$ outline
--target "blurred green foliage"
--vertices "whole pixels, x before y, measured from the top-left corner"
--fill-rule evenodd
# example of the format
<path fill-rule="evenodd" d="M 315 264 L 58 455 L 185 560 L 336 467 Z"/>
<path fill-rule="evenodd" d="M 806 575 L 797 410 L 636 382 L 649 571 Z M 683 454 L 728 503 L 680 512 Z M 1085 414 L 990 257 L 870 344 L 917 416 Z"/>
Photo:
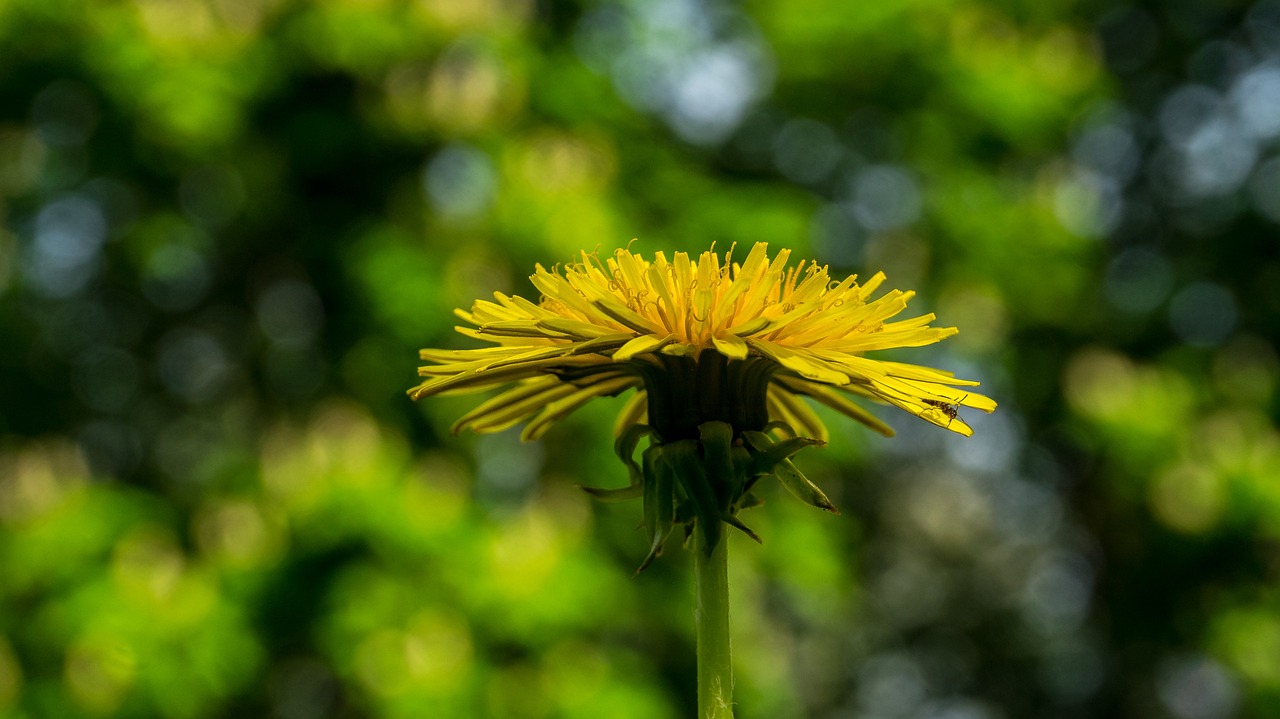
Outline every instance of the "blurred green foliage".
<path fill-rule="evenodd" d="M 511 435 L 446 437 L 473 397 L 407 402 L 418 346 L 462 346 L 450 310 L 497 290 L 535 296 L 524 276 L 584 249 L 699 250 L 764 240 L 921 294 L 915 304 L 962 331 L 944 346 L 895 355 L 977 377 L 1002 406 L 966 442 L 884 410 L 900 436 L 887 441 L 827 416 L 836 440 L 800 460 L 845 514 L 833 518 L 780 499 L 752 513 L 764 546 L 731 538 L 738 716 L 749 717 L 1271 717 L 1280 707 L 1280 443 L 1275 339 L 1280 336 L 1280 6 L 1274 0 L 1135 4 L 911 0 L 865 3 L 765 0 L 545 0 L 4 0 L 0 13 L 0 712 L 2 717 L 673 717 L 693 714 L 693 638 L 688 556 L 675 550 L 633 579 L 645 549 L 636 506 L 592 504 L 574 485 L 624 483 L 608 431 L 616 404 L 589 406 L 534 446 Z"/>

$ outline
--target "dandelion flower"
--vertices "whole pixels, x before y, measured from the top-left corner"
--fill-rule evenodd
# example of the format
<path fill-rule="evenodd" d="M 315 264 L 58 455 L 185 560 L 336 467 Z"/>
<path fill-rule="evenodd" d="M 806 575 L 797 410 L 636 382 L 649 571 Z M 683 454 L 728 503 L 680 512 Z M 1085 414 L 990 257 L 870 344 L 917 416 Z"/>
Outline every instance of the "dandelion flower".
<path fill-rule="evenodd" d="M 662 442 L 696 437 L 706 421 L 725 421 L 737 431 L 783 426 L 793 435 L 826 440 L 828 430 L 801 396 L 807 396 L 890 437 L 893 430 L 854 401 L 854 397 L 891 404 L 934 424 L 966 436 L 973 432 L 956 411 L 963 406 L 990 412 L 997 405 L 989 398 L 965 389 L 979 384 L 937 369 L 866 357 L 866 352 L 932 344 L 958 332 L 954 327 L 932 327 L 933 314 L 898 320 L 914 293 L 892 290 L 872 299 L 886 277 L 880 272 L 859 285 L 855 276 L 833 281 L 827 267 L 803 262 L 788 268 L 790 250 L 782 249 L 771 261 L 765 243 L 757 243 L 740 264 L 709 251 L 694 260 L 677 251 L 670 260 L 660 251 L 651 261 L 622 248 L 606 259 L 584 252 L 581 261 L 552 271 L 538 265 L 530 280 L 543 296 L 538 303 L 500 293 L 456 314 L 470 325 L 456 330 L 493 346 L 458 350 L 421 349 L 423 382 L 408 392 L 413 398 L 510 386 L 456 421 L 453 431 L 495 432 L 526 422 L 522 439 L 535 440 L 556 422 L 593 399 L 637 390 L 618 416 L 617 433 L 634 424 L 649 424 Z"/>
<path fill-rule="evenodd" d="M 760 541 L 737 514 L 762 502 L 752 491 L 759 478 L 772 475 L 796 498 L 833 513 L 836 507 L 789 460 L 799 449 L 826 441 L 826 428 L 802 396 L 807 396 L 889 436 L 893 431 L 853 399 L 889 403 L 936 425 L 967 436 L 973 431 L 958 415 L 961 406 L 992 412 L 995 402 L 966 388 L 979 384 L 939 370 L 864 356 L 871 351 L 928 345 L 956 333 L 956 328 L 932 328 L 933 314 L 898 320 L 913 293 L 893 290 L 873 298 L 885 278 L 881 272 L 860 285 L 854 277 L 832 281 L 826 267 L 802 262 L 788 269 L 788 249 L 770 260 L 765 243 L 758 243 L 740 264 L 709 251 L 692 261 L 686 253 L 658 254 L 651 261 L 621 248 L 605 260 L 588 253 L 562 270 L 537 267 L 531 280 L 542 296 L 539 303 L 499 293 L 456 313 L 469 325 L 457 331 L 492 345 L 477 349 L 421 351 L 423 381 L 408 392 L 415 399 L 442 393 L 506 388 L 459 419 L 452 429 L 495 432 L 524 422 L 523 439 L 531 440 L 592 399 L 635 391 L 617 418 L 615 449 L 630 469 L 631 485 L 618 489 L 586 489 L 603 501 L 641 499 L 650 550 L 640 569 L 657 557 L 676 526 L 694 543 L 699 717 L 732 718 L 732 681 L 727 600 L 727 543 L 720 540 L 725 523 Z M 651 439 L 638 465 L 632 455 L 645 434 Z"/>

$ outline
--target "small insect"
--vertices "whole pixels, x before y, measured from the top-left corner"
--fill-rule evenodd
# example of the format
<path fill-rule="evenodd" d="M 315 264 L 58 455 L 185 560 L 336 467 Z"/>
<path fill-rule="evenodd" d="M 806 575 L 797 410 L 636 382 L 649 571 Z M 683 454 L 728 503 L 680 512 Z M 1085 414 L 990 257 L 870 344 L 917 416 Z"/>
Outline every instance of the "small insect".
<path fill-rule="evenodd" d="M 958 418 L 958 407 L 939 400 L 924 399 L 924 403 L 934 407 L 943 414 L 950 420 L 954 420 Z"/>

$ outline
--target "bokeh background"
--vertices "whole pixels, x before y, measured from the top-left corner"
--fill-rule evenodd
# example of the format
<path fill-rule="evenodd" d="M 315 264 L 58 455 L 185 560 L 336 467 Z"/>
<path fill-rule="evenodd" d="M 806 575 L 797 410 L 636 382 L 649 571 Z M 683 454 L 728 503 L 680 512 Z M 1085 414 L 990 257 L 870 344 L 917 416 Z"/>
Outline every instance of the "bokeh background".
<path fill-rule="evenodd" d="M 510 434 L 450 437 L 446 427 L 473 399 L 406 400 L 420 346 L 463 346 L 450 311 L 497 290 L 535 297 L 526 274 L 584 249 L 699 250 L 768 241 L 845 273 L 887 271 L 892 286 L 920 291 L 913 307 L 963 331 L 943 345 L 891 355 L 978 378 L 1001 405 L 967 440 L 880 408 L 900 434 L 889 441 L 832 416 L 833 443 L 800 459 L 845 514 L 822 515 L 775 491 L 747 517 L 765 544 L 731 538 L 738 716 L 957 719 L 1116 717 L 1219 719 L 1280 715 L 1280 447 L 1276 344 L 1280 330 L 1280 3 L 1219 0 L 1118 4 L 1096 0 L 748 0 L 135 0 L 3 0 L 0 20 L 0 717 L 81 717 L 619 717 L 692 717 L 694 665 L 689 555 L 676 549 L 633 579 L 645 549 L 637 505 L 593 505 L 574 483 L 625 484 L 607 432 L 617 403 L 597 402 L 533 445 Z"/>

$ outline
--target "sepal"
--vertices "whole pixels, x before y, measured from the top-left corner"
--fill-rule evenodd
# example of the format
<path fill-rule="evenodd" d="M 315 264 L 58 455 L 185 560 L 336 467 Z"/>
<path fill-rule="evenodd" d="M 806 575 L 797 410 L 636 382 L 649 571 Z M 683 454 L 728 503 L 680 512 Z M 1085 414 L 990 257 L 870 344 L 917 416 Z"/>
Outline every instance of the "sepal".
<path fill-rule="evenodd" d="M 642 478 L 641 469 L 634 460 L 634 452 L 641 439 L 653 431 L 648 425 L 634 424 L 627 427 L 615 440 L 615 452 L 626 465 L 628 469 L 631 485 L 640 485 Z"/>
<path fill-rule="evenodd" d="M 578 488 L 597 500 L 606 503 L 618 503 L 635 500 L 643 496 L 643 484 L 635 484 L 621 488 L 611 489 L 592 487 L 579 484 Z"/>
<path fill-rule="evenodd" d="M 666 540 L 676 523 L 675 478 L 673 470 L 662 455 L 661 445 L 651 445 L 642 456 L 643 468 L 644 504 L 643 509 L 645 530 L 650 542 L 650 549 L 646 557 L 636 571 L 637 574 L 645 569 L 661 553 Z"/>
<path fill-rule="evenodd" d="M 773 473 L 787 490 L 794 496 L 804 502 L 820 509 L 836 514 L 841 513 L 824 493 L 814 484 L 787 458 L 774 467 Z"/>
<path fill-rule="evenodd" d="M 752 456 L 752 472 L 758 474 L 770 474 L 776 477 L 791 494 L 807 504 L 839 515 L 839 511 L 822 490 L 814 484 L 791 462 L 790 457 L 806 447 L 826 444 L 819 439 L 803 437 L 795 437 L 776 442 L 763 432 L 751 431 L 743 431 L 745 441 L 755 450 Z"/>
<path fill-rule="evenodd" d="M 611 489 L 592 487 L 579 484 L 578 487 L 597 500 L 607 503 L 618 503 L 641 498 L 644 493 L 644 478 L 640 466 L 634 461 L 634 452 L 640 440 L 652 431 L 647 425 L 630 425 L 615 441 L 615 452 L 627 466 L 629 478 L 629 485 L 623 488 Z"/>
<path fill-rule="evenodd" d="M 723 521 L 733 527 L 741 531 L 757 543 L 762 544 L 761 538 L 752 530 L 734 515 L 723 515 Z"/>
<path fill-rule="evenodd" d="M 703 464 L 707 478 L 716 497 L 718 506 L 730 505 L 735 498 L 737 486 L 742 482 L 735 482 L 736 476 L 732 455 L 733 429 L 728 423 L 713 420 L 699 426 L 703 457 Z"/>
<path fill-rule="evenodd" d="M 615 451 L 627 466 L 633 483 L 621 489 L 582 488 L 603 501 L 643 500 L 643 528 L 650 548 L 636 573 L 644 570 L 659 556 L 676 527 L 683 527 L 685 547 L 695 532 L 701 533 L 701 545 L 710 553 L 723 539 L 725 524 L 734 527 L 759 543 L 761 538 L 737 517 L 741 511 L 764 503 L 752 490 L 761 476 L 775 476 L 791 494 L 814 507 L 839 513 L 828 497 L 796 468 L 789 458 L 806 447 L 825 443 L 812 437 L 792 437 L 776 440 L 764 431 L 747 430 L 737 434 L 729 423 L 711 420 L 698 426 L 698 438 L 665 442 L 647 426 L 631 426 L 616 439 Z M 650 443 L 637 464 L 634 455 L 641 439 L 648 434 Z"/>
<path fill-rule="evenodd" d="M 774 467 L 793 456 L 805 447 L 826 445 L 823 440 L 806 437 L 793 437 L 776 442 L 763 432 L 745 431 L 742 435 L 755 451 L 752 455 L 752 463 L 749 471 L 754 475 L 768 474 L 773 472 Z"/>
<path fill-rule="evenodd" d="M 708 553 L 717 546 L 722 534 L 721 524 L 723 512 L 709 481 L 708 475 L 698 451 L 700 443 L 694 440 L 682 440 L 660 446 L 666 459 L 674 470 L 678 485 L 692 506 L 696 530 L 701 532 Z"/>

